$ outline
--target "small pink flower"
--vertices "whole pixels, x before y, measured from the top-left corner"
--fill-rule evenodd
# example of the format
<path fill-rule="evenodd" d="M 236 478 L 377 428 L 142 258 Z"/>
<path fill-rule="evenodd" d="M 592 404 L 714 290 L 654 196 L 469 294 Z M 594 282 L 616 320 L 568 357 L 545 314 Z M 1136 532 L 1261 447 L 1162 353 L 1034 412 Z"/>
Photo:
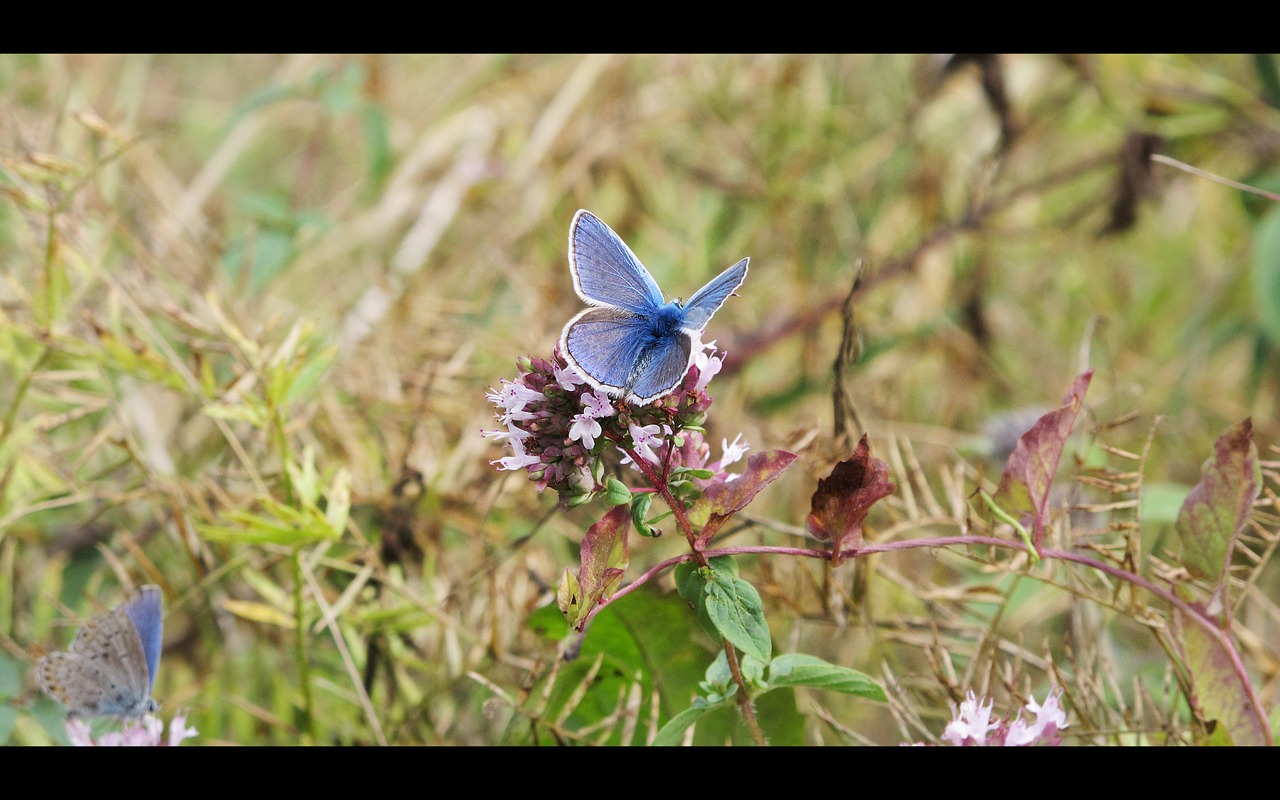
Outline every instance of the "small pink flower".
<path fill-rule="evenodd" d="M 512 438 L 510 442 L 514 455 L 491 461 L 489 463 L 498 465 L 498 470 L 518 470 L 537 463 L 541 460 L 537 455 L 526 454 L 521 438 Z"/>
<path fill-rule="evenodd" d="M 553 372 L 556 381 L 561 387 L 567 391 L 572 391 L 576 386 L 587 382 L 576 372 L 572 368 L 555 366 Z"/>
<path fill-rule="evenodd" d="M 69 719 L 67 723 L 67 733 L 72 744 L 78 746 L 177 746 L 185 739 L 195 737 L 198 733 L 195 727 L 186 727 L 186 711 L 175 714 L 171 721 L 167 741 L 164 737 L 164 724 L 160 719 L 150 715 L 145 716 L 138 720 L 125 720 L 121 730 L 105 733 L 96 740 L 93 739 L 89 725 L 84 721 L 78 718 Z"/>
<path fill-rule="evenodd" d="M 569 439 L 574 440 L 580 440 L 585 448 L 589 451 L 594 447 L 596 437 L 600 436 L 602 432 L 602 427 L 598 421 L 587 414 L 583 413 L 573 417 L 573 421 L 569 428 Z"/>
<path fill-rule="evenodd" d="M 522 440 L 527 438 L 532 435 L 527 431 L 514 427 L 509 427 L 505 429 L 492 430 L 482 429 L 480 434 L 485 438 L 491 438 L 500 441 L 511 438 Z"/>
<path fill-rule="evenodd" d="M 601 391 L 597 390 L 589 394 L 582 395 L 583 408 L 588 415 L 593 418 L 601 418 L 611 416 L 617 412 L 613 407 L 607 394 Z"/>
<path fill-rule="evenodd" d="M 660 460 L 653 448 L 660 447 L 664 444 L 661 434 L 669 435 L 671 431 L 668 425 L 659 426 L 655 424 L 640 426 L 631 423 L 629 428 L 636 453 L 652 463 L 657 464 Z"/>
<path fill-rule="evenodd" d="M 726 439 L 722 439 L 722 445 L 723 455 L 719 463 L 720 470 L 727 466 L 740 460 L 750 448 L 750 444 L 741 440 L 743 434 L 739 433 L 732 444 L 728 443 Z"/>
<path fill-rule="evenodd" d="M 695 391 L 703 391 L 712 379 L 721 369 L 723 362 L 723 356 L 715 354 L 715 341 L 703 345 L 693 356 L 693 365 L 699 369 L 699 376 L 694 388 Z"/>
<path fill-rule="evenodd" d="M 984 745 L 987 733 L 998 727 L 998 723 L 992 723 L 990 719 L 994 702 L 988 698 L 986 704 L 982 704 L 971 689 L 967 694 L 966 699 L 957 710 L 953 719 L 947 726 L 942 736 L 943 739 L 953 745 Z"/>
<path fill-rule="evenodd" d="M 1012 720 L 991 719 L 993 701 L 980 702 L 972 691 L 968 692 L 966 699 L 954 713 L 954 717 L 945 730 L 941 738 L 947 743 L 958 746 L 1001 746 L 1060 745 L 1059 729 L 1067 727 L 1066 715 L 1058 705 L 1061 689 L 1053 688 L 1042 706 L 1032 697 L 1027 703 L 1024 710 L 1037 718 L 1030 724 L 1023 717 L 1023 709 Z"/>

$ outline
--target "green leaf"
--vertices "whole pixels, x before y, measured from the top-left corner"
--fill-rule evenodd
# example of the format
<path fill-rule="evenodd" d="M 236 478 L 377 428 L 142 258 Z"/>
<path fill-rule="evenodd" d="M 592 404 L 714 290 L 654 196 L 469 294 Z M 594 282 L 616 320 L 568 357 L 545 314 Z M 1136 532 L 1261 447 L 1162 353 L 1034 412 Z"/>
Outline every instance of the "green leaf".
<path fill-rule="evenodd" d="M 292 547 L 307 545 L 324 538 L 315 531 L 298 529 L 280 525 L 256 517 L 251 523 L 243 527 L 220 525 L 198 525 L 197 529 L 203 537 L 211 541 L 247 544 L 273 544 Z"/>
<path fill-rule="evenodd" d="M 0 745 L 7 744 L 11 736 L 17 720 L 18 711 L 15 706 L 7 705 L 0 705 Z"/>
<path fill-rule="evenodd" d="M 765 663 L 770 662 L 772 645 L 770 632 L 766 623 L 759 594 L 750 583 L 722 572 L 713 570 L 705 588 L 707 614 L 718 632 L 728 641 L 743 652 Z"/>
<path fill-rule="evenodd" d="M 563 724 L 575 731 L 617 717 L 619 696 L 638 680 L 644 702 L 635 711 L 639 723 L 626 741 L 619 735 L 629 727 L 617 722 L 608 744 L 644 744 L 654 729 L 690 704 L 713 652 L 684 603 L 673 592 L 664 592 L 649 583 L 598 612 L 584 636 L 572 631 L 554 603 L 530 616 L 529 626 L 551 640 L 562 640 L 567 634 L 575 637 L 577 648 L 561 666 L 548 696 L 542 683 L 529 692 L 528 706 L 549 720 L 559 716 L 581 686 L 581 677 L 597 656 L 604 656 L 603 665 L 586 695 Z M 723 743 L 731 734 L 733 717 L 699 722 L 698 733 Z M 657 708 L 649 700 L 657 696 Z M 550 744 L 550 736 L 538 740 Z"/>
<path fill-rule="evenodd" d="M 220 260 L 223 268 L 234 282 L 244 282 L 251 291 L 259 291 L 289 265 L 297 254 L 292 232 L 269 227 L 259 227 L 246 234 L 241 232 L 231 239 Z"/>
<path fill-rule="evenodd" d="M 343 69 L 322 76 L 320 87 L 320 101 L 331 112 L 337 114 L 349 112 L 360 104 L 364 78 L 364 70 L 360 62 L 349 62 Z"/>
<path fill-rule="evenodd" d="M 23 664 L 5 653 L 0 652 L 0 699 L 12 697 L 18 694 L 22 690 L 24 668 Z M 0 735 L 0 742 L 4 742 L 4 737 Z"/>
<path fill-rule="evenodd" d="M 716 474 L 713 470 L 684 467 L 679 467 L 671 471 L 672 477 L 689 477 L 701 480 L 711 480 Z"/>
<path fill-rule="evenodd" d="M 298 96 L 298 91 L 291 85 L 273 84 L 251 92 L 237 104 L 228 117 L 225 124 L 228 130 L 238 123 L 241 119 L 262 108 L 285 99 L 289 99 Z"/>
<path fill-rule="evenodd" d="M 636 495 L 631 505 L 631 515 L 632 523 L 640 534 L 649 537 L 657 537 L 660 533 L 653 530 L 646 520 L 654 495 L 649 492 Z"/>
<path fill-rule="evenodd" d="M 1182 504 L 1188 495 L 1189 488 L 1186 484 L 1167 482 L 1153 482 L 1143 482 L 1141 489 L 1141 503 L 1140 508 L 1142 523 L 1147 524 L 1174 524 Z"/>
<path fill-rule="evenodd" d="M 769 685 L 773 688 L 788 686 L 804 686 L 835 691 L 887 703 L 887 698 L 882 688 L 869 676 L 859 671 L 829 663 L 815 656 L 804 654 L 784 654 L 775 658 L 769 665 Z"/>
<path fill-rule="evenodd" d="M 265 427 L 266 412 L 249 398 L 243 398 L 243 402 L 234 405 L 212 404 L 206 405 L 201 409 L 204 414 L 211 417 L 246 422 L 260 429 Z"/>
<path fill-rule="evenodd" d="M 732 695 L 736 688 L 728 662 L 726 651 L 722 648 L 707 668 L 703 680 L 699 685 L 705 696 L 707 701 L 713 703 Z"/>
<path fill-rule="evenodd" d="M 696 704 L 677 714 L 662 727 L 655 736 L 652 746 L 673 746 L 681 744 L 684 732 L 701 717 L 714 709 L 717 705 L 701 704 Z"/>
<path fill-rule="evenodd" d="M 41 695 L 27 710 L 28 715 L 55 741 L 60 744 L 69 745 L 70 743 L 66 730 L 67 716 L 66 708 L 59 703 Z"/>
<path fill-rule="evenodd" d="M 573 574 L 570 568 L 566 567 L 563 572 L 561 581 L 557 589 L 557 605 L 567 622 L 572 626 L 576 626 L 585 615 L 582 589 L 577 577 Z"/>
<path fill-rule="evenodd" d="M 722 636 L 707 612 L 706 577 L 694 561 L 686 561 L 677 565 L 674 571 L 674 577 L 679 594 L 694 611 L 702 628 L 718 643 Z M 731 556 L 720 556 L 707 560 L 713 571 L 735 577 L 739 574 L 736 560 Z"/>
<path fill-rule="evenodd" d="M 338 352 L 338 348 L 335 344 L 316 349 L 296 371 L 284 394 L 284 403 L 291 403 L 309 395 L 311 390 L 327 372 L 336 359 Z"/>
<path fill-rule="evenodd" d="M 1253 296 L 1256 304 L 1259 323 L 1265 335 L 1275 344 L 1280 344 L 1280 207 L 1273 205 L 1258 223 L 1255 231 L 1252 268 Z"/>
<path fill-rule="evenodd" d="M 340 538 L 343 531 L 335 531 L 320 511 L 312 505 L 302 509 L 294 508 L 269 497 L 260 497 L 259 502 L 265 513 L 259 514 L 236 510 L 230 510 L 221 515 L 230 525 L 197 525 L 199 532 L 209 540 L 257 544 L 277 544 L 291 547 Z"/>
<path fill-rule="evenodd" d="M 1264 721 L 1255 714 L 1250 691 L 1233 667 L 1233 658 L 1221 640 L 1205 631 L 1200 625 L 1188 622 L 1182 612 L 1174 607 L 1171 630 L 1184 663 L 1192 678 L 1192 706 L 1197 716 L 1206 723 L 1216 723 L 1219 729 L 1216 736 L 1218 743 L 1228 742 L 1237 745 L 1254 746 L 1271 744 L 1271 736 Z"/>
<path fill-rule="evenodd" d="M 549 603 L 535 610 L 526 620 L 527 627 L 540 636 L 553 641 L 559 641 L 570 634 L 570 629 L 565 618 L 565 614 L 558 608 L 558 604 Z M 576 581 L 575 577 L 566 569 L 570 579 Z"/>
<path fill-rule="evenodd" d="M 633 501 L 632 494 L 625 484 L 613 477 L 609 477 L 605 483 L 606 487 L 605 500 L 610 506 L 614 506 Z M 639 497 L 647 495 L 638 495 L 636 501 Z"/>
<path fill-rule="evenodd" d="M 1261 487 L 1261 472 L 1256 445 L 1252 442 L 1252 420 L 1247 418 L 1234 426 L 1216 441 L 1214 456 L 1206 460 L 1202 468 L 1202 480 L 1188 493 L 1174 526 L 1183 543 L 1182 563 L 1194 577 L 1214 583 L 1215 589 L 1224 583 L 1233 543 L 1246 523 Z"/>
<path fill-rule="evenodd" d="M 369 195 L 380 188 L 391 171 L 393 164 L 393 157 L 386 113 L 380 106 L 367 102 L 361 109 L 360 115 L 365 144 L 367 169 L 369 177 Z"/>
<path fill-rule="evenodd" d="M 312 446 L 306 445 L 303 450 L 300 463 L 290 461 L 286 466 L 294 492 L 302 505 L 314 506 L 319 497 L 320 489 L 314 461 L 315 454 Z"/>

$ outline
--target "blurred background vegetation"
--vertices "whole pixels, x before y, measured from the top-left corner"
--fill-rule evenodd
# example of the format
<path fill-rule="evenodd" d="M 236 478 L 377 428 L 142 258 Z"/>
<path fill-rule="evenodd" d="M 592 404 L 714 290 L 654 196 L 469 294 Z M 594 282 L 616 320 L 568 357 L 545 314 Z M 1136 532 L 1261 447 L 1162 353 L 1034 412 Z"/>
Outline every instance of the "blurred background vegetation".
<path fill-rule="evenodd" d="M 1170 522 L 1219 434 L 1247 416 L 1263 459 L 1276 458 L 1280 328 L 1280 204 L 1150 160 L 1157 153 L 1262 189 L 1280 190 L 1280 83 L 1273 55 L 458 55 L 0 56 L 0 743 L 64 743 L 63 710 L 37 689 L 30 668 L 44 652 L 67 647 L 76 626 L 141 583 L 159 583 L 166 597 L 165 644 L 155 692 L 165 716 L 188 707 L 201 744 L 489 744 L 642 742 L 689 702 L 716 650 L 664 579 L 602 613 L 571 661 L 553 590 L 601 505 L 561 512 L 518 473 L 498 473 L 488 462 L 507 454 L 479 431 L 496 426 L 484 391 L 515 375 L 518 356 L 549 356 L 564 323 L 581 308 L 567 270 L 566 233 L 577 208 L 591 209 L 624 237 L 669 295 L 685 296 L 745 255 L 752 272 L 707 332 L 730 357 L 711 389 L 708 437 L 800 452 L 802 462 L 758 497 L 731 542 L 802 545 L 810 494 L 837 458 L 832 400 L 844 302 L 862 265 L 854 306 L 860 350 L 843 383 L 876 454 L 890 463 L 899 492 L 876 508 L 866 535 L 876 541 L 959 533 L 981 524 L 970 494 L 995 480 L 1027 409 L 1054 407 L 1080 371 L 1097 370 L 1077 430 L 1083 440 L 1059 487 L 1077 512 L 1059 519 L 1057 545 L 1110 553 L 1136 530 L 1149 575 L 1174 542 Z M 968 688 L 997 697 L 997 714 L 1063 685 L 1075 743 L 1190 742 L 1186 710 L 1144 599 L 1058 566 L 1032 570 L 972 553 L 912 550 L 825 569 L 819 561 L 742 558 L 741 570 L 762 593 L 778 652 L 808 652 L 877 677 L 890 703 L 782 689 L 761 700 L 761 720 L 775 744 L 932 741 Z M 1271 709 L 1280 655 L 1272 525 L 1259 526 L 1242 569 L 1235 633 L 1260 696 Z M 686 548 L 679 535 L 633 542 L 630 576 Z M 700 721 L 692 742 L 748 741 L 730 717 Z"/>

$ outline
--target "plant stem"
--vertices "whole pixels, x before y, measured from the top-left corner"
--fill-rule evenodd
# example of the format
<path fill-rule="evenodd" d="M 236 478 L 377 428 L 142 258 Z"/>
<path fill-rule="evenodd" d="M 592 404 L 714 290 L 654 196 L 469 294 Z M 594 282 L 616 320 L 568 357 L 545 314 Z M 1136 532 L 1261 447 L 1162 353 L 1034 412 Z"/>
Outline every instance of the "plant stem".
<path fill-rule="evenodd" d="M 673 514 L 691 549 L 690 557 L 702 568 L 709 568 L 707 557 L 700 549 L 683 503 L 671 493 L 667 484 L 665 468 L 661 476 L 633 450 L 626 450 L 629 456 L 639 467 L 653 488 L 658 492 Z M 722 639 L 727 659 L 735 683 L 738 688 L 738 705 L 744 721 L 758 746 L 767 746 L 767 742 L 756 718 L 753 703 L 745 680 L 742 675 L 734 646 L 726 639 Z M 602 608 L 606 603 L 595 606 L 583 624 Z M 668 438 L 668 454 L 674 447 L 674 435 Z"/>
<path fill-rule="evenodd" d="M 722 639 L 726 658 L 735 682 L 739 688 L 737 695 L 739 710 L 753 737 L 757 746 L 767 746 L 768 742 L 759 726 L 755 713 L 753 701 L 747 692 L 745 681 L 742 675 L 735 647 L 726 639 Z"/>
<path fill-rule="evenodd" d="M 639 468 L 655 491 L 660 495 L 674 516 L 681 531 L 690 545 L 692 556 L 701 567 L 707 567 L 708 563 L 706 558 L 699 549 L 696 543 L 696 538 L 682 502 L 671 494 L 666 482 L 652 467 L 648 462 L 643 459 L 633 449 L 625 449 L 626 453 Z M 668 447 L 673 446 L 669 442 Z"/>

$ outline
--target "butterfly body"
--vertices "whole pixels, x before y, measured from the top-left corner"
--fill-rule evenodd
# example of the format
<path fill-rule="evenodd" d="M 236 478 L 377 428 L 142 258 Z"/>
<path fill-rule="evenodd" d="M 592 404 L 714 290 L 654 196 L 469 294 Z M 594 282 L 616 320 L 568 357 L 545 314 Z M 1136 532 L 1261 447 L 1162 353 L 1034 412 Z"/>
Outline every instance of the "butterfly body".
<path fill-rule="evenodd" d="M 592 213 L 581 209 L 574 217 L 569 236 L 569 261 L 576 292 L 591 307 L 572 318 L 562 331 L 559 348 L 570 365 L 594 388 L 638 405 L 645 405 L 673 391 L 688 369 L 694 354 L 694 342 L 714 313 L 745 279 L 748 262 L 745 258 L 713 279 L 686 301 L 666 301 L 651 275 L 621 238 Z"/>
<path fill-rule="evenodd" d="M 140 717 L 155 711 L 160 706 L 151 696 L 161 646 L 162 618 L 160 590 L 155 586 L 144 586 L 128 600 L 110 611 L 90 620 L 80 629 L 67 652 L 54 652 L 41 659 L 37 667 L 38 680 L 46 693 L 66 706 L 72 716 L 83 717 L 103 716 Z"/>

